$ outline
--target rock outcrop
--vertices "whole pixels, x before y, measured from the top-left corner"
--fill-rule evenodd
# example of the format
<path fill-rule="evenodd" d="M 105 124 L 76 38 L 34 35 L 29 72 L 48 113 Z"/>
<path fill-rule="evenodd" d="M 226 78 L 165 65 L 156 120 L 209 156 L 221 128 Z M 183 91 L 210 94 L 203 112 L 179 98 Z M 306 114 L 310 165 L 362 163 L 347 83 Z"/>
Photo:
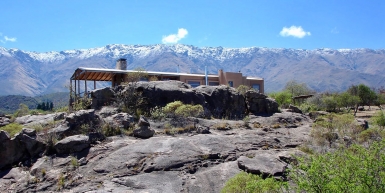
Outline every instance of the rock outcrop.
<path fill-rule="evenodd" d="M 146 139 L 151 137 L 155 134 L 155 130 L 154 130 L 150 128 L 150 124 L 148 120 L 143 116 L 141 116 L 137 125 L 137 129 L 136 127 L 133 131 L 133 135 L 136 137 L 143 138 L 141 139 Z"/>
<path fill-rule="evenodd" d="M 145 103 L 147 109 L 166 106 L 168 103 L 176 101 L 181 101 L 186 104 L 199 104 L 203 106 L 206 117 L 225 118 L 243 118 L 246 114 L 248 112 L 255 114 L 271 115 L 272 114 L 278 112 L 278 104 L 272 99 L 261 93 L 254 91 L 248 91 L 245 97 L 242 95 L 234 88 L 222 85 L 220 86 L 200 86 L 196 88 L 193 88 L 188 84 L 178 81 L 153 81 L 149 82 L 139 82 L 125 86 L 120 86 L 113 88 L 109 88 L 92 91 L 93 102 L 92 106 L 96 108 L 101 108 L 102 103 L 98 101 L 115 101 L 119 96 L 123 96 L 131 93 L 134 91 L 139 92 Z M 103 99 L 103 97 L 111 97 L 109 98 Z M 110 94 L 102 94 L 106 92 Z"/>
<path fill-rule="evenodd" d="M 83 150 L 86 148 L 90 147 L 90 141 L 88 136 L 82 135 L 73 135 L 75 136 L 70 136 L 63 139 L 57 142 L 54 146 L 55 149 L 57 153 L 62 154 L 75 153 Z"/>
<path fill-rule="evenodd" d="M 270 115 L 279 112 L 278 108 L 278 104 L 274 99 L 270 98 L 269 98 L 265 95 L 252 90 L 248 90 L 245 95 L 247 107 L 250 113 L 255 114 L 266 114 Z"/>
<path fill-rule="evenodd" d="M 34 157 L 41 153 L 45 150 L 45 144 L 37 140 L 37 136 L 35 130 L 26 128 L 23 128 L 20 133 L 16 134 L 14 138 L 10 138 L 9 134 L 7 132 L 0 130 L 0 169 L 11 166 L 11 165 L 16 164 L 21 161 L 25 161 L 26 160 Z"/>

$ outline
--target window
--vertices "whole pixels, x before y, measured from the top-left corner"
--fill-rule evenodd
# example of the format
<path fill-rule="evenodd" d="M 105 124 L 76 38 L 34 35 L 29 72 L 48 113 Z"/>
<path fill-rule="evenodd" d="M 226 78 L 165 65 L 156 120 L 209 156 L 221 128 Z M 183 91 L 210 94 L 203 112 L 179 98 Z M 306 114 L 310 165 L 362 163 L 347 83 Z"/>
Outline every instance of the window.
<path fill-rule="evenodd" d="M 209 82 L 209 86 L 218 86 L 219 84 L 219 82 Z"/>
<path fill-rule="evenodd" d="M 140 81 L 144 81 L 148 82 L 148 78 L 146 77 L 142 77 L 141 76 Z"/>
<path fill-rule="evenodd" d="M 198 81 L 188 81 L 188 85 L 189 83 L 192 87 L 196 87 L 200 86 L 200 82 Z"/>
<path fill-rule="evenodd" d="M 233 87 L 233 81 L 228 81 L 228 85 L 231 87 Z"/>
<path fill-rule="evenodd" d="M 258 84 L 254 84 L 253 83 L 252 88 L 258 92 L 260 91 L 260 85 Z"/>

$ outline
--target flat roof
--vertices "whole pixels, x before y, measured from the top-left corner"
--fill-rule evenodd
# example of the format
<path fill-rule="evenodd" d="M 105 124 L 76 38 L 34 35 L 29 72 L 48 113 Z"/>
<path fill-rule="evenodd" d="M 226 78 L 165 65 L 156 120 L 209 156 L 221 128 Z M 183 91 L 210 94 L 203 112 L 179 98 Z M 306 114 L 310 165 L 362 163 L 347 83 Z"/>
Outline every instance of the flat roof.
<path fill-rule="evenodd" d="M 122 70 L 116 69 L 98 68 L 78 67 L 75 71 L 73 75 L 71 76 L 71 80 L 85 80 L 106 81 L 112 81 L 113 75 L 116 74 L 125 74 L 131 72 L 138 72 L 135 70 Z M 152 75 L 174 76 L 188 76 L 205 77 L 205 74 L 199 74 L 181 73 L 165 72 L 149 71 L 145 71 L 147 74 Z M 251 80 L 263 80 L 262 78 L 256 77 L 246 77 L 246 79 Z M 209 74 L 206 76 L 211 77 L 218 77 L 220 76 L 216 75 Z"/>

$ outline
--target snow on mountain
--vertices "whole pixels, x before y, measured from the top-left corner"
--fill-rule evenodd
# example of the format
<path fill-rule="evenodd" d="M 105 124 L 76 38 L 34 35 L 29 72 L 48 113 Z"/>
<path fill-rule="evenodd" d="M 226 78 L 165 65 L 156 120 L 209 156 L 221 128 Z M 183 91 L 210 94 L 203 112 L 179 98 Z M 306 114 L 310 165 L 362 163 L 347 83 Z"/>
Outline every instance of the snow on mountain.
<path fill-rule="evenodd" d="M 220 69 L 227 71 L 240 71 L 249 76 L 256 76 L 265 78 L 266 91 L 280 90 L 286 82 L 293 79 L 301 82 L 305 82 L 314 89 L 320 91 L 338 91 L 343 90 L 353 84 L 363 83 L 373 87 L 383 86 L 385 82 L 385 50 L 359 49 L 337 49 L 323 48 L 314 50 L 254 47 L 245 48 L 199 47 L 181 44 L 169 45 L 160 44 L 150 45 L 132 45 L 113 44 L 102 47 L 87 49 L 69 50 L 58 52 L 52 51 L 43 53 L 24 51 L 17 49 L 8 49 L 0 47 L 0 87 L 2 91 L 0 95 L 15 94 L 34 95 L 59 91 L 65 91 L 65 85 L 68 85 L 69 79 L 75 69 L 80 66 L 93 67 L 114 68 L 116 59 L 121 58 L 126 58 L 128 62 L 128 69 L 139 67 L 154 71 L 176 71 L 176 66 L 180 66 L 182 72 L 203 73 L 204 66 L 208 66 L 209 73 L 216 73 Z"/>

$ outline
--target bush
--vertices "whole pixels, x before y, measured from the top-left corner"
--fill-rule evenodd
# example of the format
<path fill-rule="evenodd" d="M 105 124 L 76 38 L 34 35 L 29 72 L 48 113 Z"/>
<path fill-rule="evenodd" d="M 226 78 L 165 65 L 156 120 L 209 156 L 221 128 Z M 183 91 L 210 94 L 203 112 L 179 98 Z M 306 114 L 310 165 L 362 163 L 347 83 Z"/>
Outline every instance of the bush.
<path fill-rule="evenodd" d="M 271 177 L 264 179 L 261 176 L 247 173 L 242 171 L 238 174 L 227 181 L 224 187 L 222 188 L 221 193 L 237 193 L 241 192 L 248 193 L 268 193 L 281 192 L 287 188 L 287 183 L 285 182 L 278 181 Z"/>
<path fill-rule="evenodd" d="M 306 158 L 306 157 L 297 158 L 298 164 L 293 166 L 293 168 L 289 174 L 290 177 L 296 185 L 297 192 L 305 191 L 306 192 L 385 192 L 385 143 L 383 141 L 379 143 L 373 143 L 368 149 L 358 145 L 354 145 L 348 148 L 342 148 L 330 153 L 312 155 Z"/>
<path fill-rule="evenodd" d="M 381 110 L 375 114 L 372 118 L 373 122 L 381 128 L 384 129 L 385 125 L 385 114 L 383 110 Z"/>
<path fill-rule="evenodd" d="M 14 137 L 17 133 L 21 132 L 21 131 L 23 127 L 24 126 L 17 123 L 11 123 L 5 126 L 1 127 L 0 126 L 0 130 L 3 130 L 7 132 L 10 136 L 10 137 Z"/>
<path fill-rule="evenodd" d="M 287 108 L 292 102 L 292 94 L 290 92 L 286 91 L 283 91 L 279 92 L 271 93 L 270 92 L 269 97 L 274 98 L 277 103 L 278 103 L 280 107 L 285 108 Z"/>
<path fill-rule="evenodd" d="M 239 85 L 237 89 L 236 89 L 241 95 L 245 96 L 246 92 L 251 89 L 251 87 L 246 85 L 240 85 L 240 87 Z"/>

